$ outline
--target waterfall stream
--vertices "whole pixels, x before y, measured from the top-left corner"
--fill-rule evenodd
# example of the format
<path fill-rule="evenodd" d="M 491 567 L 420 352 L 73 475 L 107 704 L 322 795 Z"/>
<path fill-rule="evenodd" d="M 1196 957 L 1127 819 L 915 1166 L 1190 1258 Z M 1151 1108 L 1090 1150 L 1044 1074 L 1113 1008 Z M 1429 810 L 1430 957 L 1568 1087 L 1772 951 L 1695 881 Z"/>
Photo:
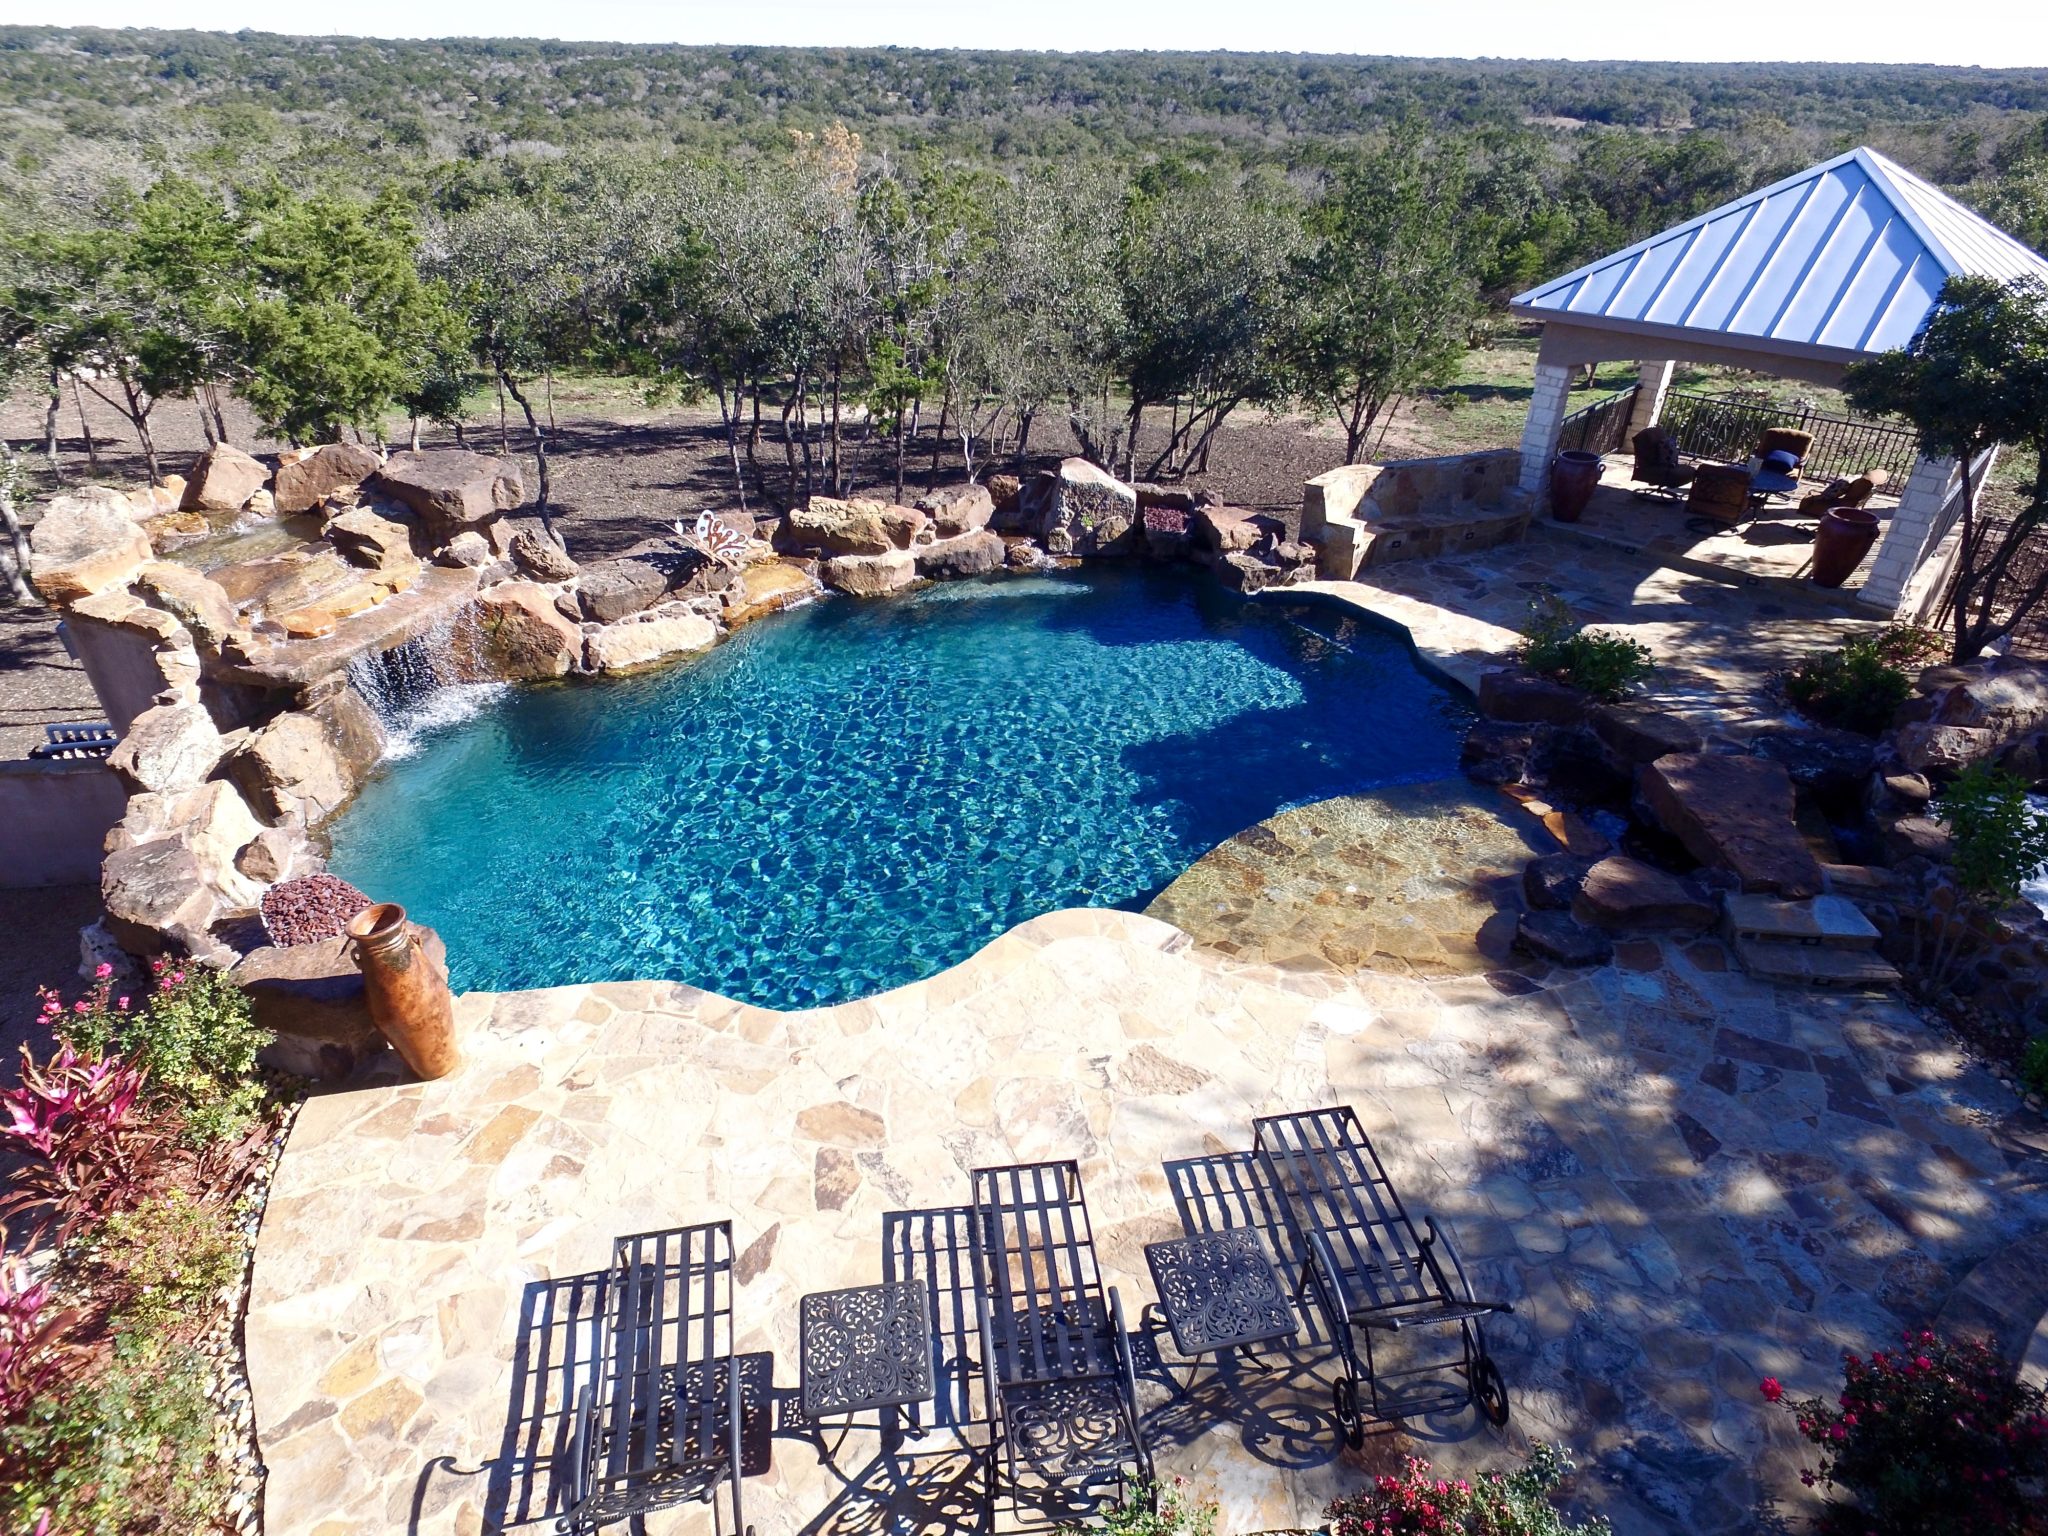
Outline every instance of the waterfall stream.
<path fill-rule="evenodd" d="M 508 691 L 510 685 L 502 682 L 468 683 L 449 681 L 443 661 L 448 652 L 451 624 L 446 621 L 427 633 L 381 652 L 366 652 L 352 659 L 347 670 L 351 685 L 379 717 L 387 736 L 386 761 L 411 757 L 426 737 L 471 718 Z"/>

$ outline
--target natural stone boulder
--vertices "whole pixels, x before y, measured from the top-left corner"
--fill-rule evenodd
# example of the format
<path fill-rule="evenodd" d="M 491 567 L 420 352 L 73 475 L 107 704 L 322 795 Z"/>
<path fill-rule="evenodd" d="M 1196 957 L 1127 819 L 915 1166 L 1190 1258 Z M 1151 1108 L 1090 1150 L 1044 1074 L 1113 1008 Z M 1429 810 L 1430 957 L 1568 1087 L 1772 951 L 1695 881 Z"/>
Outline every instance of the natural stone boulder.
<path fill-rule="evenodd" d="M 133 582 L 136 592 L 152 605 L 168 613 L 184 625 L 196 643 L 210 651 L 217 651 L 222 640 L 239 626 L 234 606 L 221 586 L 192 567 L 154 561 L 142 568 Z"/>
<path fill-rule="evenodd" d="M 1058 470 L 1034 476 L 1018 496 L 1025 531 L 1036 535 L 1055 556 L 1069 554 L 1086 558 L 1114 552 L 1136 523 L 1137 500 L 1133 489 L 1083 458 L 1074 457 L 1063 460 Z"/>
<path fill-rule="evenodd" d="M 1844 730 L 1818 728 L 1809 730 L 1773 730 L 1758 734 L 1751 743 L 1752 752 L 1782 764 L 1796 786 L 1826 795 L 1855 794 L 1873 771 L 1876 759 L 1876 746 L 1869 738 Z"/>
<path fill-rule="evenodd" d="M 1212 556 L 1251 551 L 1264 540 L 1275 541 L 1283 529 L 1277 522 L 1236 508 L 1214 505 L 1192 512 L 1191 536 L 1198 549 Z"/>
<path fill-rule="evenodd" d="M 933 491 L 915 503 L 917 508 L 930 516 L 936 538 L 943 540 L 979 532 L 987 528 L 994 514 L 994 503 L 987 486 L 971 483 Z"/>
<path fill-rule="evenodd" d="M 1013 511 L 1021 493 L 1021 482 L 1018 476 L 1010 473 L 997 473 L 989 476 L 985 483 L 994 509 L 995 518 L 999 520 Z"/>
<path fill-rule="evenodd" d="M 459 533 L 433 557 L 437 565 L 453 568 L 476 569 L 490 565 L 494 558 L 488 541 L 479 533 L 472 530 Z"/>
<path fill-rule="evenodd" d="M 883 525 L 893 546 L 898 549 L 910 549 L 921 542 L 930 542 L 930 520 L 926 514 L 913 508 L 892 504 L 885 507 L 881 515 Z"/>
<path fill-rule="evenodd" d="M 781 537 L 788 548 L 836 555 L 880 555 L 898 547 L 883 514 L 891 509 L 888 503 L 862 498 L 847 500 L 814 496 L 807 507 L 793 509 L 781 522 Z"/>
<path fill-rule="evenodd" d="M 1522 879 L 1523 894 L 1530 907 L 1540 911 L 1562 911 L 1570 908 L 1595 860 L 1565 852 L 1538 856 L 1525 866 Z"/>
<path fill-rule="evenodd" d="M 1605 964 L 1613 958 L 1613 945 L 1607 935 L 1583 925 L 1567 913 L 1560 911 L 1522 913 L 1517 920 L 1515 946 L 1532 955 L 1566 967 L 1581 967 Z"/>
<path fill-rule="evenodd" d="M 613 560 L 583 568 L 573 599 L 583 620 L 608 625 L 650 608 L 668 595 L 667 578 L 653 563 L 634 560 Z"/>
<path fill-rule="evenodd" d="M 962 579 L 986 574 L 1001 569 L 1006 558 L 1002 539 L 992 532 L 979 531 L 942 539 L 918 548 L 915 552 L 916 575 L 937 580 Z"/>
<path fill-rule="evenodd" d="M 306 871 L 314 857 L 303 836 L 293 828 L 274 826 L 264 828 L 235 855 L 236 870 L 265 885 L 274 884 Z"/>
<path fill-rule="evenodd" d="M 181 797 L 175 812 L 179 837 L 195 857 L 201 880 L 216 898 L 217 915 L 254 912 L 263 885 L 240 868 L 238 858 L 243 849 L 253 843 L 263 829 L 234 784 L 214 779 Z"/>
<path fill-rule="evenodd" d="M 412 520 L 392 517 L 371 508 L 359 507 L 335 517 L 327 526 L 327 538 L 348 561 L 359 567 L 381 570 L 407 570 L 418 566 L 414 540 L 415 526 Z"/>
<path fill-rule="evenodd" d="M 1717 914 L 1713 904 L 1676 877 L 1629 857 L 1614 855 L 1598 861 L 1586 873 L 1570 906 L 1574 917 L 1582 923 L 1609 930 L 1662 929 L 1703 932 L 1714 924 Z"/>
<path fill-rule="evenodd" d="M 226 444 L 217 444 L 204 452 L 196 459 L 187 475 L 181 505 L 187 511 L 227 512 L 241 509 L 271 477 L 263 464 L 239 448 Z"/>
<path fill-rule="evenodd" d="M 525 498 L 520 469 L 509 460 L 462 450 L 433 450 L 392 454 L 373 478 L 373 487 L 420 515 L 436 544 L 446 541 L 462 531 L 490 524 L 501 513 L 518 507 Z"/>
<path fill-rule="evenodd" d="M 583 638 L 580 628 L 555 610 L 548 592 L 529 582 L 509 582 L 488 589 L 477 597 L 470 619 L 456 625 L 451 642 L 452 662 L 457 675 L 465 679 L 531 681 L 564 676 L 582 658 Z"/>
<path fill-rule="evenodd" d="M 386 1043 L 370 1019 L 362 977 L 349 939 L 337 937 L 313 943 L 254 949 L 232 970 L 231 977 L 248 995 L 254 1022 L 275 1036 L 258 1054 L 264 1064 L 301 1076 L 332 1082 L 348 1077 L 359 1064 L 385 1051 Z M 433 929 L 409 924 L 427 955 L 445 970 L 445 945 Z"/>
<path fill-rule="evenodd" d="M 561 582 L 576 577 L 580 567 L 562 548 L 543 534 L 529 528 L 521 528 L 510 537 L 508 553 L 521 572 L 532 579 L 543 582 Z"/>
<path fill-rule="evenodd" d="M 1149 482 L 1135 482 L 1132 487 L 1138 507 L 1142 510 L 1155 508 L 1179 511 L 1190 515 L 1197 509 L 1198 503 L 1195 493 L 1181 487 L 1169 487 Z"/>
<path fill-rule="evenodd" d="M 1823 885 L 1819 863 L 1794 824 L 1795 796 L 1791 779 L 1784 766 L 1763 758 L 1719 753 L 1673 754 L 1641 769 L 1638 792 L 1649 813 L 1703 865 L 1734 872 L 1745 892 L 1775 892 L 1795 900 L 1819 893 Z"/>
<path fill-rule="evenodd" d="M 1005 540 L 1005 564 L 1008 569 L 1026 571 L 1049 571 L 1059 569 L 1059 562 L 1036 544 L 1026 539 Z"/>
<path fill-rule="evenodd" d="M 1914 858 L 1923 858 L 1938 863 L 1949 863 L 1954 857 L 1953 836 L 1941 821 L 1925 816 L 1908 816 L 1897 819 L 1883 829 L 1883 843 L 1887 857 L 1895 864 Z"/>
<path fill-rule="evenodd" d="M 258 731 L 227 762 L 227 773 L 263 820 L 275 825 L 291 822 L 315 825 L 340 808 L 354 790 L 358 777 L 338 752 L 321 722 L 309 714 L 294 711 L 284 714 Z"/>
<path fill-rule="evenodd" d="M 137 716 L 109 757 L 108 764 L 131 792 L 165 793 L 193 788 L 209 776 L 226 750 L 226 743 L 207 710 L 196 702 L 157 705 Z"/>
<path fill-rule="evenodd" d="M 588 671 L 606 673 L 626 672 L 660 663 L 678 655 L 707 649 L 717 641 L 717 627 L 708 619 L 695 614 L 678 604 L 633 619 L 597 629 L 586 635 L 584 665 Z"/>
<path fill-rule="evenodd" d="M 1279 582 L 1284 573 L 1243 551 L 1231 551 L 1215 558 L 1211 567 L 1219 580 L 1230 589 L 1249 595 L 1263 590 Z"/>
<path fill-rule="evenodd" d="M 878 596 L 907 587 L 917 579 L 916 561 L 908 550 L 892 550 L 884 554 L 840 556 L 824 561 L 820 570 L 821 578 L 827 587 L 856 596 Z"/>
<path fill-rule="evenodd" d="M 1538 733 L 1528 724 L 1480 719 L 1469 730 L 1461 746 L 1461 769 L 1476 783 L 1495 787 L 1520 782 L 1527 776 L 1530 758 L 1538 748 Z"/>
<path fill-rule="evenodd" d="M 31 533 L 30 580 L 48 603 L 63 605 L 128 582 L 154 554 L 147 534 L 126 512 L 120 498 L 113 492 L 98 490 L 57 498 L 49 503 Z"/>
<path fill-rule="evenodd" d="M 751 564 L 740 572 L 726 593 L 725 622 L 732 629 L 816 597 L 822 590 L 817 579 L 800 565 L 779 560 Z"/>
<path fill-rule="evenodd" d="M 167 837 L 113 852 L 102 865 L 101 885 L 106 925 L 124 949 L 135 955 L 153 955 L 165 951 L 167 938 L 188 947 L 203 938 L 214 911 L 214 899 L 203 881 L 198 860 L 179 838 Z"/>
<path fill-rule="evenodd" d="M 1516 668 L 1482 672 L 1477 702 L 1480 714 L 1492 720 L 1526 724 L 1575 724 L 1585 717 L 1591 702 L 1585 694 L 1569 686 Z"/>
<path fill-rule="evenodd" d="M 1701 731 L 1680 717 L 1642 705 L 1619 703 L 1594 706 L 1588 722 L 1595 737 L 1608 749 L 1617 762 L 1634 768 L 1667 755 L 1698 752 L 1703 744 Z M 1532 679 L 1554 689 L 1565 686 L 1542 679 Z"/>
<path fill-rule="evenodd" d="M 2000 745 L 1996 733 L 1989 728 L 1922 722 L 1903 725 L 1895 734 L 1894 741 L 1898 759 L 1908 770 L 1945 776 L 1957 775 L 1977 761 L 1994 756 Z"/>
<path fill-rule="evenodd" d="M 297 457 L 282 457 L 275 477 L 273 494 L 277 511 L 288 514 L 308 511 L 336 492 L 353 490 L 381 468 L 382 460 L 373 450 L 359 444 L 330 443 Z"/>

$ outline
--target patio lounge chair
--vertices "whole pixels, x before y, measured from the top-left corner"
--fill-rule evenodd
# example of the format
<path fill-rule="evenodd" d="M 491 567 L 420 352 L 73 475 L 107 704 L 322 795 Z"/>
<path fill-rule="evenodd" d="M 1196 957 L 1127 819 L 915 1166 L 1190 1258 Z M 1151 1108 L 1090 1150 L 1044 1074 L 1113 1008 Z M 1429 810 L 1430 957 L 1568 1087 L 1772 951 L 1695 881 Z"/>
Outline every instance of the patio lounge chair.
<path fill-rule="evenodd" d="M 1024 1481 L 1077 1516 L 1089 1513 L 1112 1485 L 1126 1499 L 1153 1485 L 1153 1467 L 1140 1424 L 1129 1339 L 1118 1293 L 1103 1286 L 1077 1163 L 1060 1161 L 976 1169 L 973 1174 L 972 1256 L 991 1429 L 985 1517 L 993 1529 L 998 1475 L 1008 1483 L 1014 1499 Z"/>
<path fill-rule="evenodd" d="M 733 1533 L 749 1533 L 743 1510 L 742 1475 L 765 1470 L 769 1407 L 765 1399 L 767 1369 L 749 1369 L 767 1357 L 733 1354 L 733 1250 L 730 1222 L 721 1221 L 619 1238 L 602 1308 L 596 1381 L 579 1394 L 570 1454 L 570 1490 L 560 1527 L 574 1534 L 692 1500 L 714 1504 L 721 1486 L 729 1493 Z"/>
<path fill-rule="evenodd" d="M 1762 433 L 1755 451 L 1758 460 L 1762 460 L 1775 453 L 1790 454 L 1792 463 L 1791 467 L 1795 472 L 1810 451 L 1814 440 L 1813 433 L 1791 428 L 1769 428 Z"/>
<path fill-rule="evenodd" d="M 1639 495 L 1660 494 L 1674 495 L 1693 481 L 1695 469 L 1681 462 L 1677 441 L 1665 429 L 1652 427 L 1637 433 L 1633 440 L 1635 458 L 1632 479 L 1637 486 Z"/>
<path fill-rule="evenodd" d="M 1334 1387 L 1335 1412 L 1349 1445 L 1362 1444 L 1366 1415 L 1358 1398 L 1362 1380 L 1374 1419 L 1382 1417 L 1381 1382 L 1450 1372 L 1462 1379 L 1458 1391 L 1404 1395 L 1395 1410 L 1405 1417 L 1475 1405 L 1495 1427 L 1507 1423 L 1509 1404 L 1503 1379 L 1487 1349 L 1482 1320 L 1492 1313 L 1513 1312 L 1510 1303 L 1477 1299 L 1448 1236 L 1427 1216 L 1419 1232 L 1351 1107 L 1343 1106 L 1257 1118 L 1254 1149 L 1281 1198 L 1303 1275 L 1302 1289 L 1311 1292 L 1347 1370 Z M 1456 1328 L 1461 1355 L 1384 1371 L 1376 1369 L 1374 1336 L 1421 1328 Z"/>
<path fill-rule="evenodd" d="M 1888 483 L 1889 474 L 1881 469 L 1874 469 L 1852 478 L 1837 478 L 1819 491 L 1811 493 L 1801 499 L 1798 508 L 1800 515 L 1818 517 L 1835 508 L 1860 508 L 1865 506 L 1873 494 Z"/>
<path fill-rule="evenodd" d="M 1739 523 L 1748 518 L 1753 484 L 1751 472 L 1741 466 L 1717 464 L 1705 464 L 1698 467 L 1691 484 L 1686 504 L 1689 511 L 1729 524 Z"/>

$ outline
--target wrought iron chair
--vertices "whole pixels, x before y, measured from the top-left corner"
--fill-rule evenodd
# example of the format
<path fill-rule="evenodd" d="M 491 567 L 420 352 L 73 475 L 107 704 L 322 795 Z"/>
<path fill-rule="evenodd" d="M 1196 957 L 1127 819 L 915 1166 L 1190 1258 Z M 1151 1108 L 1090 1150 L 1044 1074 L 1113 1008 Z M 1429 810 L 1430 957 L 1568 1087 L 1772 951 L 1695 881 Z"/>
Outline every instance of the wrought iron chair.
<path fill-rule="evenodd" d="M 580 1392 L 570 1453 L 570 1496 L 557 1528 L 580 1535 L 611 1522 L 694 1500 L 715 1505 L 721 1486 L 729 1493 L 733 1533 L 752 1533 L 744 1518 L 742 1476 L 767 1470 L 769 1357 L 734 1355 L 733 1250 L 730 1222 L 721 1221 L 618 1238 L 603 1306 L 596 1380 Z"/>
<path fill-rule="evenodd" d="M 1365 1421 L 1358 1394 L 1362 1380 L 1374 1419 L 1382 1416 L 1380 1383 L 1449 1370 L 1462 1378 L 1462 1390 L 1402 1399 L 1404 1416 L 1474 1406 L 1496 1427 L 1506 1424 L 1509 1408 L 1504 1381 L 1486 1346 L 1483 1318 L 1514 1310 L 1509 1303 L 1477 1299 L 1450 1239 L 1429 1217 L 1418 1231 L 1352 1108 L 1346 1106 L 1261 1117 L 1255 1121 L 1255 1151 L 1282 1198 L 1303 1278 L 1297 1292 L 1312 1292 L 1347 1370 L 1334 1389 L 1334 1411 L 1350 1445 L 1362 1444 Z M 1384 1371 L 1376 1369 L 1374 1337 L 1415 1328 L 1457 1329 L 1462 1352 L 1456 1360 L 1435 1360 Z"/>
<path fill-rule="evenodd" d="M 972 1256 L 991 1429 L 985 1517 L 992 1529 L 999 1473 L 1015 1497 L 1027 1479 L 1079 1515 L 1101 1501 L 1100 1491 L 1113 1484 L 1125 1499 L 1153 1484 L 1153 1466 L 1140 1423 L 1133 1361 L 1119 1296 L 1103 1285 L 1077 1163 L 1062 1161 L 976 1169 L 973 1174 Z"/>
<path fill-rule="evenodd" d="M 1636 433 L 1632 444 L 1635 456 L 1632 479 L 1640 496 L 1659 495 L 1675 496 L 1691 484 L 1696 472 L 1694 467 L 1682 463 L 1678 442 L 1666 429 L 1651 427 Z"/>

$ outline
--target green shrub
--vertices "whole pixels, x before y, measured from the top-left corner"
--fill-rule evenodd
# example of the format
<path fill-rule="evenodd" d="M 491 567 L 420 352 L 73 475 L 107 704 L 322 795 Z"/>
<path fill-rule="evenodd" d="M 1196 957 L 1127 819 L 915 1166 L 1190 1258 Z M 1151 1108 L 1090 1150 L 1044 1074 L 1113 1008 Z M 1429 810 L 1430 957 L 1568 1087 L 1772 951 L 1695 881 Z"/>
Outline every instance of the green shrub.
<path fill-rule="evenodd" d="M 1531 672 L 1570 685 L 1598 699 L 1611 701 L 1623 697 L 1632 686 L 1650 675 L 1655 667 L 1648 648 L 1626 637 L 1600 634 L 1583 628 L 1565 603 L 1553 596 L 1538 601 L 1532 608 L 1518 656 Z"/>
<path fill-rule="evenodd" d="M 2048 1097 L 2048 1034 L 2029 1041 L 2021 1055 L 2019 1066 L 2019 1075 L 2024 1085 L 2034 1094 Z"/>
<path fill-rule="evenodd" d="M 2023 884 L 2035 877 L 2048 863 L 2048 818 L 2037 813 L 2029 803 L 2027 782 L 2017 776 L 2000 773 L 1981 763 L 1966 769 L 1938 800 L 1936 807 L 1953 840 L 1955 873 L 1966 894 L 2000 906 L 2018 900 Z"/>
<path fill-rule="evenodd" d="M 122 1347 L 153 1337 L 212 1305 L 214 1297 L 240 1276 L 245 1246 L 219 1206 L 174 1188 L 129 1211 L 108 1218 L 93 1239 L 90 1256 L 92 1266 L 115 1293 Z"/>
<path fill-rule="evenodd" d="M 60 1025 L 67 1038 L 93 1052 L 117 1050 L 148 1071 L 148 1096 L 176 1107 L 184 1117 L 187 1140 L 200 1146 L 229 1140 L 247 1131 L 264 1101 L 265 1086 L 257 1075 L 256 1054 L 270 1036 L 253 1022 L 247 995 L 222 972 L 197 962 L 152 962 L 157 988 L 139 1010 L 129 1011 L 124 998 L 107 1007 L 104 980 L 97 992 L 98 1004 Z"/>
<path fill-rule="evenodd" d="M 185 1536 L 207 1529 L 228 1488 L 228 1472 L 214 1448 L 215 1413 L 207 1397 L 208 1364 L 195 1348 L 181 1345 L 128 1358 L 118 1355 L 96 1374 L 41 1398 L 21 1420 L 0 1430 L 0 1523 L 9 1531 L 29 1531 L 47 1513 L 50 1531 L 68 1536 Z"/>
<path fill-rule="evenodd" d="M 1609 1536 L 1610 1527 L 1603 1518 L 1574 1524 L 1553 1507 L 1550 1495 L 1575 1468 L 1568 1455 L 1552 1445 L 1535 1442 L 1524 1467 L 1509 1473 L 1491 1472 L 1472 1479 L 1453 1479 L 1434 1472 L 1428 1462 L 1410 1456 L 1401 1474 L 1380 1474 L 1370 1489 L 1336 1499 L 1326 1510 L 1330 1536 Z"/>
<path fill-rule="evenodd" d="M 1900 705 L 1911 696 L 1913 673 L 1908 670 L 1929 661 L 1943 649 L 1941 638 L 1908 626 L 1894 626 L 1874 635 L 1851 638 L 1833 652 L 1809 652 L 1782 679 L 1783 692 L 1791 703 L 1818 723 L 1874 736 L 1886 730 Z"/>
<path fill-rule="evenodd" d="M 1147 1506 L 1149 1489 L 1141 1487 L 1133 1497 L 1097 1517 L 1084 1529 L 1093 1536 L 1214 1536 L 1219 1511 L 1214 1501 L 1190 1496 L 1178 1479 L 1174 1486 L 1157 1489 L 1157 1511 Z M 1076 1536 L 1084 1527 L 1063 1527 L 1068 1536 Z"/>

